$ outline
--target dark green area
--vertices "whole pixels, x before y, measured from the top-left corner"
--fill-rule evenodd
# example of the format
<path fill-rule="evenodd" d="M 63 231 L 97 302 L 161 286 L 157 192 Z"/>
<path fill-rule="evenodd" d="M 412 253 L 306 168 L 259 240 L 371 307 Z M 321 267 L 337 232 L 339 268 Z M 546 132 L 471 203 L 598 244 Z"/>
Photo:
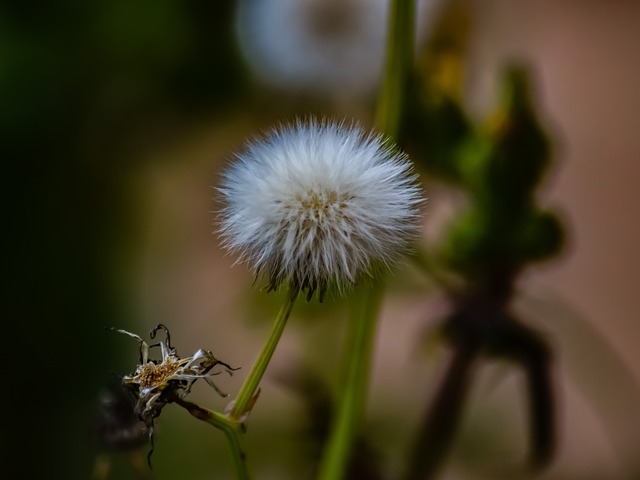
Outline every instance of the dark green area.
<path fill-rule="evenodd" d="M 58 1 L 3 2 L 0 11 L 0 114 L 5 214 L 3 268 L 6 295 L 3 340 L 9 347 L 2 399 L 4 423 L 2 430 L 2 471 L 14 471 L 18 478 L 88 478 L 94 457 L 93 414 L 98 393 L 118 364 L 122 342 L 105 340 L 104 326 L 128 324 L 126 261 L 133 244 L 136 214 L 127 180 L 136 166 L 137 151 L 148 145 L 162 144 L 165 132 L 183 129 L 189 119 L 220 114 L 233 104 L 247 87 L 243 70 L 237 59 L 231 30 L 234 2 L 179 1 L 167 0 L 131 2 L 120 0 L 89 2 L 64 0 Z"/>

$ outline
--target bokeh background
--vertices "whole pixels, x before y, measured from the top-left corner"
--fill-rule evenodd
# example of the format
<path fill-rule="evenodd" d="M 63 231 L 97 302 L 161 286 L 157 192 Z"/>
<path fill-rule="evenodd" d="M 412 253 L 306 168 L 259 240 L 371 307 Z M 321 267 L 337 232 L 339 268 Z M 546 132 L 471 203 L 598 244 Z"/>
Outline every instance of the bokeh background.
<path fill-rule="evenodd" d="M 111 465 L 111 478 L 135 478 L 126 454 L 104 451 L 95 438 L 99 392 L 117 375 L 132 371 L 138 356 L 135 341 L 103 329 L 111 325 L 143 334 L 160 321 L 170 327 L 177 352 L 186 355 L 205 347 L 230 364 L 249 367 L 277 308 L 279 297 L 252 289 L 252 276 L 221 249 L 213 226 L 219 172 L 247 140 L 279 122 L 310 114 L 354 118 L 371 127 L 384 47 L 386 1 L 248 0 L 218 2 L 161 0 L 79 2 L 62 0 L 55 2 L 4 2 L 0 7 L 0 100 L 5 216 L 3 269 L 6 295 L 3 344 L 8 346 L 2 392 L 2 478 L 90 478 L 98 459 Z M 496 105 L 500 71 L 508 60 L 524 61 L 532 72 L 537 113 L 554 143 L 553 166 L 539 201 L 561 211 L 568 233 L 564 254 L 527 272 L 516 306 L 523 317 L 546 334 L 555 350 L 555 380 L 559 405 L 557 455 L 540 479 L 626 479 L 640 476 L 640 337 L 638 281 L 640 142 L 637 125 L 640 108 L 640 3 L 633 0 L 485 1 L 454 3 L 464 12 L 463 101 L 470 118 L 483 119 Z M 298 305 L 263 386 L 262 399 L 252 418 L 247 443 L 257 478 L 308 478 L 317 447 L 310 434 L 323 415 L 309 400 L 336 389 L 346 300 L 329 299 L 324 306 Z M 421 340 L 447 307 L 431 281 L 409 268 L 395 275 L 383 312 L 366 426 L 366 457 L 392 479 L 402 470 L 405 452 L 423 408 L 434 392 L 447 355 L 446 347 Z M 455 445 L 439 479 L 525 478 L 526 408 L 519 372 L 503 362 L 489 362 L 478 372 Z M 153 478 L 230 478 L 231 464 L 221 435 L 171 404 L 160 417 L 153 460 Z M 456 214 L 457 196 L 425 175 L 427 235 L 436 239 L 443 220 Z M 450 0 L 418 1 L 418 56 Z M 220 411 L 228 403 L 205 385 L 197 385 L 192 400 Z M 219 387 L 233 394 L 241 386 L 242 370 L 233 377 L 217 376 Z M 319 382 L 303 389 L 300 374 Z"/>

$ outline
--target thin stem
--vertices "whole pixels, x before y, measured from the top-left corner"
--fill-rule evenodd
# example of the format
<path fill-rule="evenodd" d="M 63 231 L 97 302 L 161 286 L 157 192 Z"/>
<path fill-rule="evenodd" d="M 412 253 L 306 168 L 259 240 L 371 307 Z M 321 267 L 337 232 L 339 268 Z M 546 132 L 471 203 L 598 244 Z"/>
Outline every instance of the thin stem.
<path fill-rule="evenodd" d="M 408 464 L 408 468 L 404 480 L 422 480 L 434 478 L 442 464 L 449 450 L 462 415 L 462 411 L 468 391 L 473 368 L 478 352 L 478 347 L 473 343 L 457 345 L 448 369 L 436 396 L 429 408 L 418 432 Z"/>
<path fill-rule="evenodd" d="M 366 287 L 359 293 L 354 305 L 348 325 L 348 336 L 345 350 L 344 369 L 345 375 L 337 414 L 319 472 L 318 478 L 322 480 L 338 480 L 345 477 L 345 473 L 352 449 L 353 442 L 364 413 L 369 376 L 370 367 L 378 315 L 382 300 L 383 286 L 379 283 Z"/>
<path fill-rule="evenodd" d="M 390 14 L 387 37 L 387 41 L 384 76 L 381 90 L 378 99 L 375 120 L 378 129 L 392 137 L 397 137 L 402 121 L 404 106 L 404 96 L 413 62 L 414 22 L 415 0 L 393 0 L 390 5 Z"/>
<path fill-rule="evenodd" d="M 258 387 L 283 332 L 298 294 L 298 288 L 291 287 L 288 297 L 278 313 L 267 341 L 244 382 L 234 402 L 229 417 L 237 422 L 242 422 L 251 409 L 253 405 Z"/>
<path fill-rule="evenodd" d="M 241 440 L 240 424 L 229 419 L 224 415 L 204 408 L 190 402 L 178 398 L 176 402 L 190 413 L 194 417 L 209 424 L 222 431 L 226 438 L 231 450 L 236 478 L 238 480 L 250 480 L 251 476 L 247 467 L 245 450 Z"/>
<path fill-rule="evenodd" d="M 337 414 L 319 470 L 319 479 L 324 480 L 339 480 L 345 477 L 354 439 L 363 416 L 377 319 L 382 300 L 384 288 L 379 282 L 367 287 L 357 302 L 348 326 L 349 332 L 346 346 L 345 371 L 345 383 L 342 390 Z M 394 0 L 391 4 L 383 84 L 378 100 L 375 122 L 378 130 L 392 137 L 397 137 L 401 126 L 404 106 L 404 97 L 413 60 L 414 18 L 415 0 Z"/>

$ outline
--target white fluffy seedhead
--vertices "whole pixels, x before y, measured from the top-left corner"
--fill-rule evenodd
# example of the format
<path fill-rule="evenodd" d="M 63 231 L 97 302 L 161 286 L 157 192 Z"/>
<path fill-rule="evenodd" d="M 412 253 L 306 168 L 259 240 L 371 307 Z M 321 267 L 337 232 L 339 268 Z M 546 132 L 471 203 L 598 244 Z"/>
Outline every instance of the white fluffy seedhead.
<path fill-rule="evenodd" d="M 270 290 L 289 282 L 293 288 L 306 291 L 309 299 L 317 289 L 321 298 L 330 283 L 336 283 L 340 288 L 355 283 L 361 274 L 369 273 L 376 264 L 389 265 L 405 250 L 418 229 L 421 197 L 408 157 L 378 135 L 366 133 L 358 127 L 338 123 L 311 120 L 275 130 L 265 138 L 252 142 L 224 174 L 220 190 L 226 203 L 221 213 L 220 233 L 225 247 L 236 253 L 253 268 L 258 278 L 266 278 Z"/>

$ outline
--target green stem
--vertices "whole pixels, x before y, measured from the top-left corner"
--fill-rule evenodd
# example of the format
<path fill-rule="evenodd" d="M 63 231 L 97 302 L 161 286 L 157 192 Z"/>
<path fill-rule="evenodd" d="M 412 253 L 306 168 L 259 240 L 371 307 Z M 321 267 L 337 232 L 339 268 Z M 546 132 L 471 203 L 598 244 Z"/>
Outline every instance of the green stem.
<path fill-rule="evenodd" d="M 291 287 L 288 297 L 278 313 L 269 336 L 261 352 L 244 382 L 233 404 L 229 417 L 236 422 L 242 422 L 250 411 L 255 400 L 258 387 L 283 332 L 292 309 L 298 294 L 298 288 Z"/>
<path fill-rule="evenodd" d="M 194 417 L 209 424 L 222 431 L 226 438 L 231 450 L 236 478 L 238 480 L 250 480 L 251 478 L 246 462 L 246 455 L 244 447 L 241 440 L 240 424 L 229 419 L 225 415 L 211 411 L 192 403 L 178 398 L 176 402 L 188 411 Z"/>
<path fill-rule="evenodd" d="M 375 120 L 378 129 L 390 136 L 396 138 L 400 129 L 404 105 L 404 93 L 406 89 L 410 71 L 413 64 L 414 20 L 415 0 L 393 0 L 390 5 L 390 14 L 387 37 L 387 41 L 384 76 L 380 93 L 378 99 Z"/>
<path fill-rule="evenodd" d="M 349 332 L 346 346 L 345 373 L 345 383 L 343 387 L 336 417 L 319 470 L 319 480 L 339 480 L 345 477 L 354 439 L 363 416 L 377 319 L 383 295 L 383 287 L 379 282 L 365 288 L 356 304 L 348 326 Z M 384 75 L 382 87 L 378 100 L 375 121 L 378 130 L 392 137 L 397 137 L 401 127 L 404 104 L 404 96 L 413 62 L 414 16 L 415 0 L 395 0 L 391 2 Z"/>
<path fill-rule="evenodd" d="M 383 287 L 379 282 L 371 286 L 365 287 L 364 291 L 360 291 L 348 324 L 348 335 L 345 351 L 345 361 L 344 368 L 345 376 L 336 418 L 320 468 L 318 478 L 322 480 L 337 480 L 344 478 L 352 448 L 353 442 L 362 419 L 366 402 L 366 398 L 371 360 L 376 328 L 376 324 L 383 294 Z"/>

